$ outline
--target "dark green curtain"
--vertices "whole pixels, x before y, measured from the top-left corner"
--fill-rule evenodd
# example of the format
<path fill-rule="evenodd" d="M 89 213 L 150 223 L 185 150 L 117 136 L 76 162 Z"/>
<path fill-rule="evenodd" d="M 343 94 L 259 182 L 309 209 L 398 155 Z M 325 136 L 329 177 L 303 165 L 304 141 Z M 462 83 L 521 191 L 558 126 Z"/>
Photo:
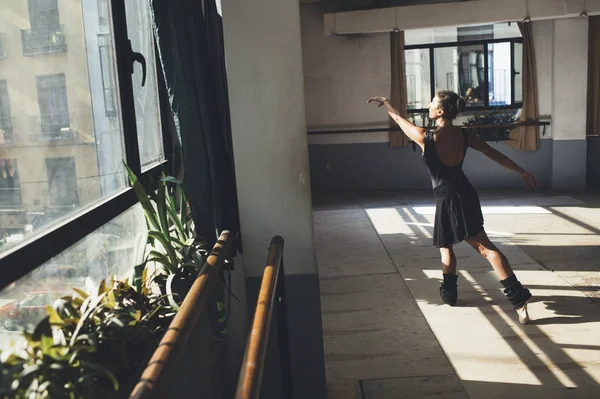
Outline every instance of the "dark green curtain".
<path fill-rule="evenodd" d="M 155 36 L 175 126 L 182 145 L 184 178 L 198 237 L 206 241 L 211 248 L 222 229 L 239 232 L 239 219 L 232 146 L 227 84 L 223 44 L 222 21 L 216 7 L 215 0 L 150 0 L 153 18 Z M 238 238 L 234 249 L 241 252 L 241 246 Z"/>

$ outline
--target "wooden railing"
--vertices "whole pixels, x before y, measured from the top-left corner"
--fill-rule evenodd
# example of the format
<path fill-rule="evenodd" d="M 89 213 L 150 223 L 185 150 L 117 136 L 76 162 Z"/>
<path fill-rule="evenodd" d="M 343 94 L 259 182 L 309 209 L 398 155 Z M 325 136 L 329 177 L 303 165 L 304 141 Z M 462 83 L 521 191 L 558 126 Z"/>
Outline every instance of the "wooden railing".
<path fill-rule="evenodd" d="M 177 365 L 190 335 L 196 324 L 200 315 L 205 309 L 208 298 L 218 279 L 219 273 L 235 238 L 229 231 L 223 231 L 207 259 L 202 272 L 194 282 L 177 313 L 155 351 L 141 377 L 131 394 L 129 399 L 151 399 L 164 398 L 172 372 L 178 369 Z"/>
<path fill-rule="evenodd" d="M 283 252 L 284 240 L 279 236 L 274 236 L 271 241 L 258 297 L 257 304 L 251 329 L 246 346 L 241 372 L 238 381 L 235 399 L 259 399 L 262 381 L 274 305 L 276 309 L 276 319 L 279 349 L 279 365 L 281 376 L 282 399 L 292 399 L 291 367 L 290 362 L 288 332 L 285 292 Z"/>

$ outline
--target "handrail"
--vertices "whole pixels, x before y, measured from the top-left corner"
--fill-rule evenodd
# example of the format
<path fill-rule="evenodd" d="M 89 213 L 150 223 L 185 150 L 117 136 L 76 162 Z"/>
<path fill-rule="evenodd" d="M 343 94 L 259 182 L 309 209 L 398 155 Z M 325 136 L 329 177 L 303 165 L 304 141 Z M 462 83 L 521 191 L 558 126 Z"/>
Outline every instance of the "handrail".
<path fill-rule="evenodd" d="M 279 236 L 274 236 L 271 240 L 252 326 L 246 346 L 241 370 L 238 381 L 235 399 L 259 399 L 260 391 L 272 318 L 272 313 L 274 302 L 276 307 L 277 326 L 279 349 L 279 355 L 282 390 L 282 399 L 292 399 L 292 390 L 288 335 L 285 293 L 283 252 L 284 240 Z"/>
<path fill-rule="evenodd" d="M 341 130 L 343 129 L 331 130 L 310 130 L 306 133 L 310 135 L 323 134 L 337 134 L 360 133 L 370 133 L 393 132 L 401 131 L 399 127 L 378 127 L 380 128 L 358 129 L 349 129 Z M 544 129 L 551 124 L 547 121 L 526 121 L 528 122 L 512 123 L 493 123 L 486 125 L 460 125 L 459 127 L 467 129 L 491 129 L 501 127 L 509 127 L 532 126 L 544 126 Z"/>
<path fill-rule="evenodd" d="M 179 310 L 173 319 L 142 374 L 140 379 L 129 397 L 131 399 L 165 398 L 165 393 L 169 379 L 169 374 L 178 369 L 177 364 L 191 332 L 197 323 L 199 316 L 205 308 L 206 303 L 217 280 L 224 261 L 234 240 L 234 236 L 228 231 L 223 231 L 203 266 L 201 274 L 197 277 L 185 298 Z"/>
<path fill-rule="evenodd" d="M 400 131 L 399 127 L 383 127 L 379 128 L 352 129 L 340 130 L 308 130 L 307 135 L 330 134 L 340 134 L 363 133 L 388 132 L 391 131 Z M 510 124 L 494 124 L 472 125 L 460 125 L 461 128 L 470 129 L 514 127 L 514 128 L 524 126 L 543 126 L 545 131 L 545 127 L 551 124 L 547 121 L 527 121 L 523 122 Z"/>

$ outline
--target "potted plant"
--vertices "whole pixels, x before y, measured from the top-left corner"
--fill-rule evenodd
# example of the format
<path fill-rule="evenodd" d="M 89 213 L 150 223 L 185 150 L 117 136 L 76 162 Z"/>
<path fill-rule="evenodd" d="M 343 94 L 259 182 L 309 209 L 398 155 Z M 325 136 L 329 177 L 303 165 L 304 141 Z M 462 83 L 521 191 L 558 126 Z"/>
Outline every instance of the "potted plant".
<path fill-rule="evenodd" d="M 150 276 L 152 282 L 156 283 L 161 293 L 165 294 L 168 301 L 173 309 L 178 310 L 181 303 L 205 263 L 208 253 L 205 243 L 197 241 L 193 233 L 193 220 L 189 217 L 186 196 L 181 182 L 172 177 L 163 177 L 158 181 L 156 194 L 150 197 L 133 172 L 127 167 L 131 184 L 140 203 L 144 210 L 148 227 L 148 243 L 151 248 L 144 262 L 136 267 L 135 280 L 138 287 L 141 281 L 141 272 L 154 264 Z M 175 193 L 176 189 L 180 189 L 179 206 L 176 206 Z"/>
<path fill-rule="evenodd" d="M 464 122 L 464 126 L 492 125 L 497 124 L 513 124 L 516 122 L 514 110 L 505 110 L 494 109 L 474 115 Z M 515 127 L 487 127 L 485 128 L 478 128 L 478 133 L 481 138 L 486 141 L 504 141 L 509 139 L 510 132 Z"/>
<path fill-rule="evenodd" d="M 111 278 L 108 283 L 103 280 L 96 293 L 89 294 L 75 288 L 73 295 L 60 298 L 47 308 L 48 316 L 39 322 L 32 333 L 23 332 L 25 339 L 25 347 L 12 353 L 3 352 L 0 364 L 1 379 L 0 397 L 20 399 L 63 398 L 97 398 L 114 397 L 117 392 L 129 392 L 163 334 L 174 314 L 173 310 L 162 305 L 160 299 L 144 286 L 140 292 L 124 281 L 117 281 Z"/>

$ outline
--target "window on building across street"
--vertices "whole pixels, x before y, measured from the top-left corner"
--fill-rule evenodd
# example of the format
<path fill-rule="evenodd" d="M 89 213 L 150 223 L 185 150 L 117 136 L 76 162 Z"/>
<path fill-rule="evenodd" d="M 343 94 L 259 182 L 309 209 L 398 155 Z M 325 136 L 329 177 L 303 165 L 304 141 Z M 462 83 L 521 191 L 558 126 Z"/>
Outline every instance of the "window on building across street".
<path fill-rule="evenodd" d="M 39 118 L 34 118 L 32 129 L 36 135 L 34 140 L 45 139 L 49 139 L 67 137 L 71 134 L 70 125 L 69 108 L 67 96 L 65 73 L 60 74 L 40 76 L 36 77 L 39 111 Z"/>
<path fill-rule="evenodd" d="M 59 4 L 59 0 L 28 0 L 27 5 L 30 28 L 21 30 L 21 36 L 23 52 L 23 56 L 35 56 L 66 51 L 66 36 L 63 27 L 60 23 Z M 14 7 L 18 5 L 22 0 L 9 3 Z M 17 10 L 16 15 L 21 15 Z"/>
<path fill-rule="evenodd" d="M 9 143 L 13 142 L 15 138 L 13 135 L 13 121 L 8 93 L 8 87 L 6 78 L 5 79 L 0 80 L 0 145 Z"/>
<path fill-rule="evenodd" d="M 521 75 L 522 67 L 522 39 L 516 24 L 495 24 L 482 26 L 415 30 L 406 32 L 405 61 L 408 108 L 411 113 L 419 113 L 425 110 L 437 91 L 444 90 L 453 90 L 466 99 L 467 109 L 512 108 L 519 108 L 522 101 Z"/>
<path fill-rule="evenodd" d="M 0 159 L 0 211 L 18 211 L 22 209 L 21 189 L 17 165 L 17 161 L 14 159 Z"/>

